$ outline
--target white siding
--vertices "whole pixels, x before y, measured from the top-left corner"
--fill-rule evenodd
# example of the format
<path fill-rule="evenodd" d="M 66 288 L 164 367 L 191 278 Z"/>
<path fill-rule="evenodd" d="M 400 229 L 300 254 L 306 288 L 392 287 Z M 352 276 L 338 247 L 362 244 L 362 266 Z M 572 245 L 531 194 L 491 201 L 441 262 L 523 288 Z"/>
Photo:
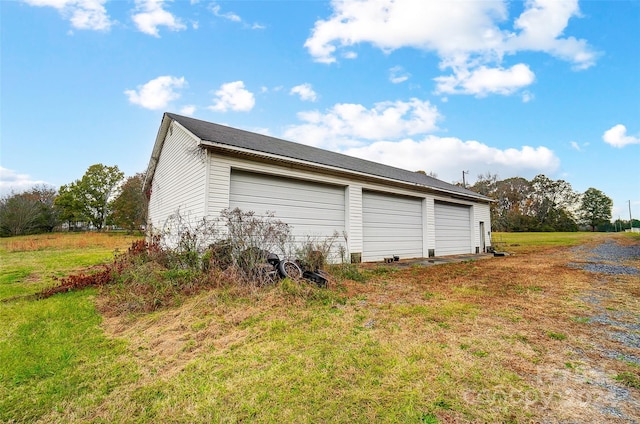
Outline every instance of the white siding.
<path fill-rule="evenodd" d="M 170 216 L 179 210 L 182 216 L 193 221 L 200 219 L 205 215 L 206 153 L 198 147 L 195 139 L 174 122 L 170 126 L 159 157 L 151 187 L 151 194 L 149 202 L 149 212 L 148 221 L 153 231 L 161 231 Z"/>
<path fill-rule="evenodd" d="M 457 205 L 447 203 L 435 202 L 435 220 L 436 232 L 435 237 L 436 245 L 435 252 L 436 256 L 441 256 L 473 253 L 472 247 L 471 216 L 471 206 Z"/>
<path fill-rule="evenodd" d="M 403 259 L 423 257 L 423 199 L 406 197 L 366 191 L 362 195 L 363 231 L 363 261 L 375 261 L 396 255 Z"/>
<path fill-rule="evenodd" d="M 482 235 L 480 233 L 480 222 L 484 223 L 483 228 L 484 226 L 484 248 L 491 246 L 491 233 L 490 210 L 490 206 L 487 204 L 476 204 L 473 206 L 474 216 L 474 224 L 476 227 L 474 243 L 478 247 L 480 252 L 484 251 L 483 250 L 482 241 Z"/>
<path fill-rule="evenodd" d="M 211 218 L 215 219 L 219 217 L 221 211 L 229 207 L 231 170 L 231 164 L 222 158 L 209 153 L 209 172 L 208 176 L 209 180 L 207 196 L 208 202 L 207 215 Z"/>
<path fill-rule="evenodd" d="M 436 242 L 435 244 L 436 236 L 435 211 L 435 202 L 433 196 L 426 196 L 425 201 L 425 214 L 424 218 L 425 226 L 424 233 L 426 238 L 423 243 L 425 247 L 423 251 L 424 256 L 430 256 L 430 251 L 435 252 Z"/>
<path fill-rule="evenodd" d="M 348 186 L 347 193 L 347 203 L 348 207 L 346 228 L 348 241 L 348 251 L 351 253 L 358 253 L 362 254 L 363 250 L 363 209 L 362 200 L 363 194 L 361 185 L 352 184 Z"/>

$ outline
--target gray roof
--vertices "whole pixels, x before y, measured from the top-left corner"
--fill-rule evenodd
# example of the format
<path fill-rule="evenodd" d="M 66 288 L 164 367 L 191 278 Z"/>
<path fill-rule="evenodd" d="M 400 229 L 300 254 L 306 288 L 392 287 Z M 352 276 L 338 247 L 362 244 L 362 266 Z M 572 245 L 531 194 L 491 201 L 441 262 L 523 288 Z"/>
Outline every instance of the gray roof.
<path fill-rule="evenodd" d="M 176 121 L 201 140 L 283 157 L 360 173 L 413 184 L 477 199 L 490 200 L 486 197 L 466 189 L 437 179 L 424 174 L 410 171 L 338 153 L 314 147 L 213 123 L 170 113 L 164 114 Z"/>

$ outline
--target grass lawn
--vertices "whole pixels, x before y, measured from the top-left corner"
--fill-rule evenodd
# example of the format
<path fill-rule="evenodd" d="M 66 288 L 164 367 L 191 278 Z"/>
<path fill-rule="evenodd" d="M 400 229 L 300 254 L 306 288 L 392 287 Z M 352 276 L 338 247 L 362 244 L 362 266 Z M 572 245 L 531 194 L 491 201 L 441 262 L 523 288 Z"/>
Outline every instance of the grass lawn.
<path fill-rule="evenodd" d="M 115 248 L 124 249 L 132 240 L 123 236 L 97 235 L 89 241 L 81 235 L 55 235 L 56 240 L 0 239 L 0 386 L 0 422 L 130 422 L 134 423 L 289 422 L 405 422 L 409 423 L 566 421 L 571 422 L 629 422 L 607 413 L 607 407 L 616 408 L 622 417 L 638 419 L 639 367 L 633 360 L 637 353 L 603 336 L 590 321 L 602 311 L 614 311 L 621 323 L 635 323 L 640 317 L 638 276 L 597 276 L 565 265 L 576 260 L 571 247 L 612 238 L 626 244 L 640 243 L 634 236 L 583 233 L 493 234 L 511 256 L 433 266 L 392 266 L 369 263 L 352 272 L 362 278 L 339 280 L 326 289 L 310 289 L 291 281 L 249 292 L 223 288 L 199 293 L 180 304 L 148 314 L 119 314 L 108 308 L 109 290 L 91 289 L 57 295 L 43 300 L 17 296 L 31 294 L 54 282 L 51 275 L 62 276 L 111 259 Z M 617 401 L 608 388 L 626 389 L 627 397 Z M 584 299 L 596 291 L 604 296 L 597 305 Z M 617 352 L 603 359 L 597 352 Z"/>

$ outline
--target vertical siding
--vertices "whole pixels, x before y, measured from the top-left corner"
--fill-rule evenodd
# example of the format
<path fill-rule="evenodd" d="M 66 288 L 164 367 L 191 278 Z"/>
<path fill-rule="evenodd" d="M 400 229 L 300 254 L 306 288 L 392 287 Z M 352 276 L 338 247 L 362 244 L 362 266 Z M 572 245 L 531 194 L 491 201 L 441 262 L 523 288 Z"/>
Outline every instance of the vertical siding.
<path fill-rule="evenodd" d="M 149 203 L 149 222 L 155 231 L 161 231 L 170 216 L 179 210 L 182 217 L 188 217 L 192 220 L 197 220 L 203 217 L 205 213 L 205 176 L 206 152 L 199 148 L 195 140 L 179 126 L 172 123 L 167 134 L 156 168 L 151 187 L 151 195 Z"/>
<path fill-rule="evenodd" d="M 215 219 L 220 216 L 220 212 L 225 209 L 229 208 L 230 194 L 231 164 L 222 157 L 212 154 L 208 154 L 208 177 L 209 181 L 207 194 L 208 204 L 207 215 L 211 218 Z"/>
<path fill-rule="evenodd" d="M 476 204 L 473 206 L 474 214 L 474 228 L 476 229 L 474 239 L 475 246 L 480 246 L 481 242 L 481 237 L 479 231 L 480 226 L 479 223 L 484 221 L 485 241 L 485 245 L 490 247 L 491 243 L 491 231 L 490 210 L 490 206 L 487 204 Z"/>
<path fill-rule="evenodd" d="M 425 219 L 426 224 L 424 230 L 426 236 L 423 242 L 426 246 L 423 250 L 423 254 L 428 257 L 429 253 L 429 250 L 435 250 L 436 244 L 435 240 L 436 238 L 435 210 L 435 201 L 433 196 L 426 196 L 425 201 L 425 216 L 422 218 Z"/>
<path fill-rule="evenodd" d="M 362 195 L 362 186 L 350 184 L 347 189 L 347 219 L 346 228 L 348 239 L 348 253 L 363 253 L 363 218 Z"/>

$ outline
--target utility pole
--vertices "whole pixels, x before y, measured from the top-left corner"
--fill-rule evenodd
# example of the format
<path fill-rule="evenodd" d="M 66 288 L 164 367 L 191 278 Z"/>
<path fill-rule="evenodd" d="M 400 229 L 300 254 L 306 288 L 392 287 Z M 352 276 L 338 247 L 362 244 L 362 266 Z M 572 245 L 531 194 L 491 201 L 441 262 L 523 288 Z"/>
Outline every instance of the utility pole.
<path fill-rule="evenodd" d="M 630 225 L 630 230 L 633 231 L 633 225 L 631 213 L 631 200 L 628 201 L 629 209 Z"/>
<path fill-rule="evenodd" d="M 464 171 L 463 169 L 462 174 L 463 188 L 466 188 L 465 174 L 469 175 L 469 171 Z"/>

